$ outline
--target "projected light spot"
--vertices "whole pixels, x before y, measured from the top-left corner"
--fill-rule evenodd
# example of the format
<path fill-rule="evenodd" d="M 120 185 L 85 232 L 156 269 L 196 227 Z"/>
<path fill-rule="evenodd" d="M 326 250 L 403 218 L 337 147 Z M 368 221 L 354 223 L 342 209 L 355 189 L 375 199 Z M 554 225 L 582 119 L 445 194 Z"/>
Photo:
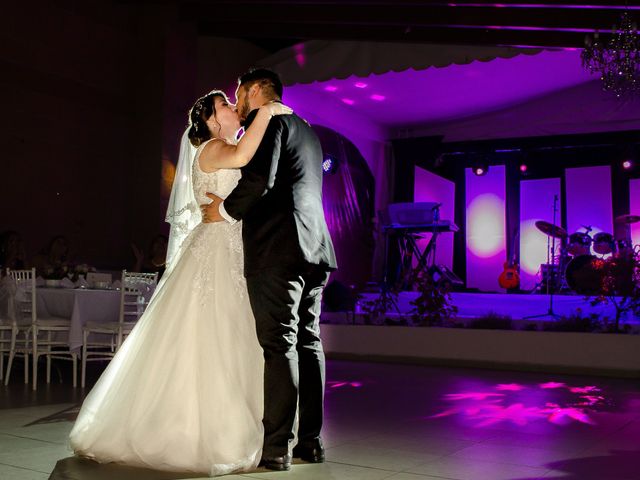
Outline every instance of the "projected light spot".
<path fill-rule="evenodd" d="M 469 205 L 467 210 L 468 226 L 468 246 L 471 252 L 478 257 L 483 258 L 493 257 L 503 249 L 502 243 L 504 238 L 504 201 L 494 194 L 484 194 L 475 198 Z"/>
<path fill-rule="evenodd" d="M 342 102 L 348 105 L 353 105 L 355 103 L 354 100 L 347 98 L 341 98 Z"/>
<path fill-rule="evenodd" d="M 547 247 L 548 237 L 536 228 L 535 219 L 521 223 L 521 239 L 520 266 L 523 271 L 533 275 L 537 273 L 541 264 L 547 264 Z M 558 241 L 556 243 L 557 248 L 561 247 Z"/>
<path fill-rule="evenodd" d="M 330 92 L 334 92 L 338 90 L 338 87 L 331 85 L 327 85 L 329 86 L 324 87 L 324 90 Z"/>
<path fill-rule="evenodd" d="M 363 82 L 358 82 L 354 84 L 356 88 L 364 89 L 365 88 L 369 85 L 368 84 Z"/>
<path fill-rule="evenodd" d="M 479 391 L 465 391 L 443 395 L 443 399 L 447 404 L 446 408 L 428 417 L 432 419 L 454 416 L 459 416 L 474 427 L 488 427 L 501 424 L 509 424 L 524 427 L 532 423 L 546 422 L 561 426 L 577 423 L 589 425 L 596 425 L 591 414 L 603 409 L 608 403 L 607 399 L 596 386 L 571 387 L 563 383 L 550 381 L 545 383 L 525 385 L 517 383 L 490 385 Z"/>
<path fill-rule="evenodd" d="M 383 101 L 387 98 L 384 95 L 374 94 L 370 96 L 371 99 L 375 101 Z"/>

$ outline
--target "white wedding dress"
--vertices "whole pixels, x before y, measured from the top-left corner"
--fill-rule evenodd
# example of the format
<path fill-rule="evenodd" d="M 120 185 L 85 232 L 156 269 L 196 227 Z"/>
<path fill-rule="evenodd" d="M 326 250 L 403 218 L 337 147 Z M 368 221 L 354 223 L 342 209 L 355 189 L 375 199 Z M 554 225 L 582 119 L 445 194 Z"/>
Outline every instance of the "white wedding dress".
<path fill-rule="evenodd" d="M 262 415 L 263 409 L 263 357 L 258 342 L 243 275 L 241 223 L 198 224 L 183 243 L 176 258 L 160 282 L 146 311 L 85 400 L 70 436 L 71 446 L 76 453 L 103 462 L 115 462 L 161 470 L 196 472 L 217 475 L 256 468 L 260 458 L 263 439 Z M 193 186 L 198 204 L 207 203 L 206 191 L 226 198 L 240 178 L 239 170 L 220 170 L 212 174 L 201 171 L 196 157 L 193 166 Z"/>

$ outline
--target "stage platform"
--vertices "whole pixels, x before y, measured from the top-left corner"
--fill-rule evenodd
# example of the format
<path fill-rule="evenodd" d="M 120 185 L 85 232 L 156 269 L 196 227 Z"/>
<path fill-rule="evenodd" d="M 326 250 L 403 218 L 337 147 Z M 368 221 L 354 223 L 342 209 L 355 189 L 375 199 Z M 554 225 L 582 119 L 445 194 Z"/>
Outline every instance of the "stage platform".
<path fill-rule="evenodd" d="M 543 322 L 555 320 L 548 314 L 550 303 L 549 295 L 533 294 L 465 293 L 451 292 L 452 304 L 458 308 L 456 318 L 462 321 L 479 318 L 492 314 L 511 317 L 516 325 L 536 321 Z M 577 295 L 553 295 L 553 312 L 561 317 L 567 317 L 572 315 L 579 314 L 584 317 L 595 314 L 602 318 L 615 319 L 615 307 L 609 303 L 592 306 L 590 299 Z M 323 312 L 323 322 L 328 323 L 363 323 L 364 312 L 361 306 L 363 302 L 373 299 L 380 294 L 364 293 L 354 312 Z M 410 317 L 412 308 L 411 302 L 417 298 L 418 292 L 404 291 L 399 294 L 397 300 L 397 309 L 391 309 L 384 316 L 389 318 L 400 317 Z M 636 330 L 640 329 L 640 320 L 629 311 L 621 320 L 621 325 L 628 324 Z M 536 316 L 530 320 L 526 318 Z"/>

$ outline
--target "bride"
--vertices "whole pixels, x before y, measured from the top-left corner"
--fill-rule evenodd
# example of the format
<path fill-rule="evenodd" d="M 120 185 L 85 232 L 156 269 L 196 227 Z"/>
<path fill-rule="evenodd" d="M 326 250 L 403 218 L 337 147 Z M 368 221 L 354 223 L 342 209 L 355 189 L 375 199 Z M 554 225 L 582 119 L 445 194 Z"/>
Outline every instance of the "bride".
<path fill-rule="evenodd" d="M 217 475 L 254 469 L 260 460 L 263 440 L 262 414 L 263 410 L 263 360 L 244 280 L 241 224 L 201 223 L 199 204 L 208 203 L 207 191 L 224 198 L 234 188 L 240 177 L 239 167 L 246 165 L 255 153 L 273 115 L 292 113 L 289 108 L 279 103 L 265 105 L 239 142 L 235 141 L 240 125 L 235 108 L 222 91 L 213 91 L 196 101 L 189 114 L 190 126 L 184 134 L 167 219 L 171 224 L 168 258 L 169 267 L 157 287 L 149 306 L 85 400 L 70 435 L 70 443 L 76 454 L 104 463 L 113 462 L 162 470 L 195 472 Z"/>

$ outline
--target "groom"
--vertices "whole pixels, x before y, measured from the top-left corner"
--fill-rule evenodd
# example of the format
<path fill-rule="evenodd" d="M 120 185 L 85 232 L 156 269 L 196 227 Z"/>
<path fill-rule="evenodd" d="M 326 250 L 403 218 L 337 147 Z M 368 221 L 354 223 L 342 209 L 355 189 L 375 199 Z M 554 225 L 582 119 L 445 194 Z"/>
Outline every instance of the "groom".
<path fill-rule="evenodd" d="M 243 220 L 244 266 L 250 300 L 256 322 L 258 339 L 265 357 L 264 386 L 265 401 L 263 422 L 265 433 L 261 465 L 272 470 L 290 470 L 289 444 L 293 440 L 296 409 L 299 404 L 298 444 L 293 451 L 293 456 L 311 462 L 323 462 L 325 457 L 320 435 L 323 419 L 325 363 L 320 337 L 319 321 L 322 292 L 331 271 L 336 268 L 335 254 L 324 216 L 322 201 L 322 153 L 319 140 L 308 123 L 296 115 L 273 116 L 258 150 L 250 163 L 242 169 L 242 177 L 237 186 L 225 200 L 210 194 L 211 204 L 202 207 L 204 222 Z M 254 69 L 239 77 L 236 95 L 238 112 L 244 127 L 248 128 L 261 106 L 269 102 L 281 100 L 283 87 L 277 74 L 267 69 Z"/>

